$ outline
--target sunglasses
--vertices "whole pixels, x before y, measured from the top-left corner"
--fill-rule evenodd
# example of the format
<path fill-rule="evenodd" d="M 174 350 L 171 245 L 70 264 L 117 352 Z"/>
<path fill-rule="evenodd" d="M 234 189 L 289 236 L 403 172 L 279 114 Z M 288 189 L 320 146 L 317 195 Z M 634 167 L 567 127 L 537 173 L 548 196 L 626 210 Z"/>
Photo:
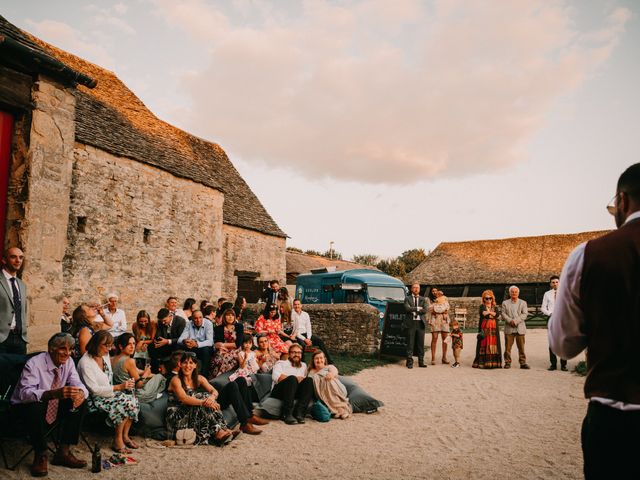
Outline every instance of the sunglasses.
<path fill-rule="evenodd" d="M 484 297 L 484 300 L 492 300 L 492 297 Z"/>
<path fill-rule="evenodd" d="M 183 357 L 187 357 L 195 359 L 196 358 L 196 354 L 193 352 L 184 352 Z"/>

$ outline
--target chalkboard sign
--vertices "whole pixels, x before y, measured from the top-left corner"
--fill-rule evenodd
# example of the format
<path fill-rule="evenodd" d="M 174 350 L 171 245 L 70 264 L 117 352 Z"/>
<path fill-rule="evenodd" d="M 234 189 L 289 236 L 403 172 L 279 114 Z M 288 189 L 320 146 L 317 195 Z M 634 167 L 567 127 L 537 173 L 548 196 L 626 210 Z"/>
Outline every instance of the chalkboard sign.
<path fill-rule="evenodd" d="M 405 320 L 409 314 L 405 311 L 404 302 L 398 302 L 388 301 L 386 308 L 384 318 L 382 337 L 380 350 L 380 354 L 399 356 L 406 357 L 407 351 L 407 347 L 406 330 L 403 326 Z"/>

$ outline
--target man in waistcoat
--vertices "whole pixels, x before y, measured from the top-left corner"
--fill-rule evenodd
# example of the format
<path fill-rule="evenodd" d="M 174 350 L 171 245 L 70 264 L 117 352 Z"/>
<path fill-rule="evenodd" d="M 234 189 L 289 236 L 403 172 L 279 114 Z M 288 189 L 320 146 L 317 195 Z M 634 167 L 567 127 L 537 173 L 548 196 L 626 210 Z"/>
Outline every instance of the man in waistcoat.
<path fill-rule="evenodd" d="M 640 464 L 635 457 L 640 449 L 640 356 L 638 352 L 640 341 L 640 163 L 636 163 L 623 172 L 618 181 L 615 195 L 607 208 L 614 217 L 618 229 L 608 234 L 580 245 L 569 255 L 562 272 L 557 302 L 549 323 L 549 345 L 560 358 L 573 358 L 586 348 L 587 372 L 584 390 L 589 402 L 581 434 L 585 479 L 620 478 L 640 478 Z"/>

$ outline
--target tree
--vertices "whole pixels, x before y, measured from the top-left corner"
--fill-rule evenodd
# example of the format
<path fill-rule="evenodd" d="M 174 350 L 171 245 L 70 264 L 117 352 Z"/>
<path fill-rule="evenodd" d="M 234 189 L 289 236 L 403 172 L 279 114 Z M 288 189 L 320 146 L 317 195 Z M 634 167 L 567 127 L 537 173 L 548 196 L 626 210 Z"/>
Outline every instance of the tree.
<path fill-rule="evenodd" d="M 303 253 L 303 250 L 295 247 L 290 246 L 286 248 L 286 251 L 299 253 Z"/>
<path fill-rule="evenodd" d="M 342 258 L 343 258 L 341 253 L 330 249 L 321 254 L 323 257 L 336 260 L 342 260 Z"/>
<path fill-rule="evenodd" d="M 427 255 L 423 249 L 413 249 L 403 252 L 397 259 L 398 261 L 403 263 L 407 273 L 413 270 L 421 263 L 426 259 Z"/>
<path fill-rule="evenodd" d="M 305 254 L 310 255 L 322 256 L 321 252 L 309 249 L 309 250 L 304 251 Z"/>
<path fill-rule="evenodd" d="M 391 276 L 399 278 L 403 280 L 407 273 L 405 268 L 405 264 L 397 259 L 384 259 L 379 261 L 376 265 L 378 269 Z"/>
<path fill-rule="evenodd" d="M 353 255 L 352 262 L 361 264 L 363 265 L 376 266 L 379 261 L 379 257 L 375 255 L 371 254 L 362 254 L 358 255 Z"/>

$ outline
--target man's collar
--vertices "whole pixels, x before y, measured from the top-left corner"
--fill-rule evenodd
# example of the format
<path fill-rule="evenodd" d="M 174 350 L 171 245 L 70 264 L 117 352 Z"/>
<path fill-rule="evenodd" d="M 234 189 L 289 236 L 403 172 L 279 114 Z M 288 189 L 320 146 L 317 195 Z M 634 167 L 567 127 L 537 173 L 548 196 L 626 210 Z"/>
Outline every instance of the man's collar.
<path fill-rule="evenodd" d="M 16 278 L 16 274 L 13 274 L 13 275 L 9 272 L 8 272 L 3 266 L 2 271 L 5 277 L 8 280 L 12 278 Z"/>
<path fill-rule="evenodd" d="M 640 210 L 632 213 L 628 216 L 623 224 L 623 226 L 630 222 L 631 221 L 638 219 L 640 219 Z"/>

